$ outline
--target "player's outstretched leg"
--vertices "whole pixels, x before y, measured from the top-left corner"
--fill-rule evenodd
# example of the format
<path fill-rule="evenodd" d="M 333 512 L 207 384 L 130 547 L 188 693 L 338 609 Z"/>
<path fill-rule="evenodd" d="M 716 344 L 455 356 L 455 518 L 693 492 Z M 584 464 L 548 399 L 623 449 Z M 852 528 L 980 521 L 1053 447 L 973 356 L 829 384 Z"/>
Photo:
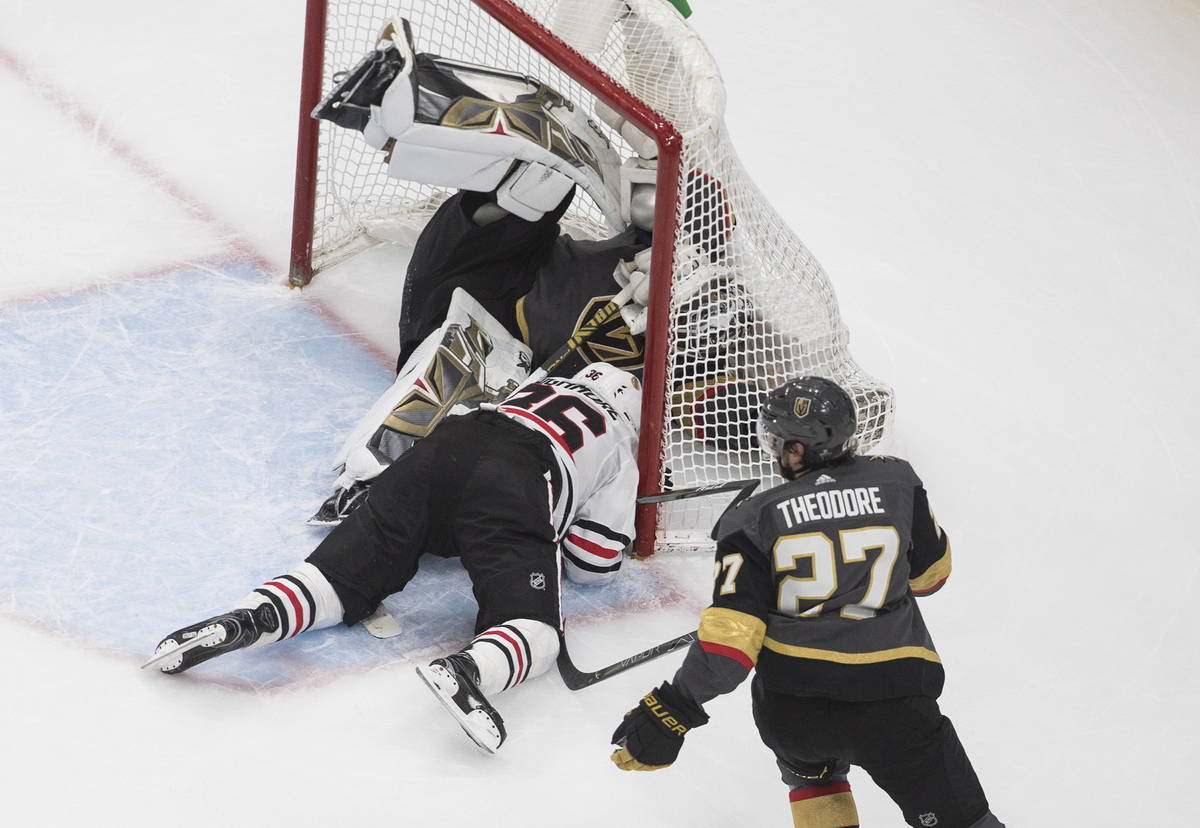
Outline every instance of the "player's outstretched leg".
<path fill-rule="evenodd" d="M 507 737 L 502 719 L 486 698 L 546 672 L 554 663 L 559 649 L 559 638 L 555 628 L 543 622 L 529 619 L 516 619 L 485 629 L 463 650 L 445 658 L 436 660 L 426 667 L 418 667 L 417 671 L 472 740 L 487 752 L 495 752 Z"/>
<path fill-rule="evenodd" d="M 236 650 L 293 637 L 307 630 L 330 626 L 342 620 L 343 612 L 340 600 L 329 581 L 314 565 L 304 562 L 286 574 L 265 583 L 238 602 L 232 610 L 174 631 L 159 643 L 153 656 L 142 667 L 156 667 L 162 672 L 170 674 L 180 673 L 217 656 Z"/>
<path fill-rule="evenodd" d="M 490 753 L 496 752 L 506 739 L 506 731 L 501 717 L 479 689 L 479 670 L 472 657 L 467 652 L 458 652 L 444 658 L 436 659 L 427 666 L 418 666 L 416 671 L 472 740 L 481 748 Z"/>
<path fill-rule="evenodd" d="M 264 602 L 254 609 L 235 609 L 174 631 L 160 642 L 153 657 L 142 666 L 156 666 L 164 673 L 173 674 L 183 672 L 216 656 L 252 645 L 279 629 L 279 618 L 273 606 Z"/>

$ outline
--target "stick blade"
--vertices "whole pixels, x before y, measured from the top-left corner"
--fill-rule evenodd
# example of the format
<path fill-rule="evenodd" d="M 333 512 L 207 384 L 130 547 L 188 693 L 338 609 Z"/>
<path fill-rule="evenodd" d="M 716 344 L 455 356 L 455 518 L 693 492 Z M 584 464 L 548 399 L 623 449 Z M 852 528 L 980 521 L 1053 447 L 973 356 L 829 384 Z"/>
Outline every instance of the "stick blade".
<path fill-rule="evenodd" d="M 398 622 L 381 603 L 373 613 L 362 621 L 364 628 L 373 636 L 378 639 L 387 639 L 400 635 L 404 629 Z"/>

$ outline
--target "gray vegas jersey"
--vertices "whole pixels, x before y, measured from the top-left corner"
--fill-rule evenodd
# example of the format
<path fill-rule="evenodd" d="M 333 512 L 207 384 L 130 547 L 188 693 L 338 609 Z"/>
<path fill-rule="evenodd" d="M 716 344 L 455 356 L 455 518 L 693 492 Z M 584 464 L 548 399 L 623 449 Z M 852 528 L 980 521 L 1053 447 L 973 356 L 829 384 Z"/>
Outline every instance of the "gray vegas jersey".
<path fill-rule="evenodd" d="M 932 515 L 922 483 L 905 460 L 880 457 L 852 457 L 839 463 L 814 470 L 746 501 L 726 515 L 719 524 L 713 603 L 702 617 L 698 644 L 693 645 L 677 678 L 701 702 L 736 686 L 756 664 L 758 679 L 768 689 L 785 693 L 859 701 L 915 695 L 938 696 L 944 679 L 942 666 L 913 596 L 935 592 L 950 574 L 950 544 Z"/>

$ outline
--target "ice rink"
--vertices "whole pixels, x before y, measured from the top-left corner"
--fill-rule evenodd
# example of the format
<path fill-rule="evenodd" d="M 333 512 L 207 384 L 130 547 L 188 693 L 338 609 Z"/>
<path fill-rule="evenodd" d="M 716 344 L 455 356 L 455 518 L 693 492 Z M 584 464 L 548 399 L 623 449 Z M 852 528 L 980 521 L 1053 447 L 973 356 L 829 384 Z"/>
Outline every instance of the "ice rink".
<path fill-rule="evenodd" d="M 712 723 L 691 735 L 676 766 L 654 774 L 620 774 L 608 761 L 608 737 L 624 712 L 679 664 L 678 653 L 574 694 L 553 673 L 494 699 L 511 735 L 496 757 L 472 746 L 415 676 L 412 666 L 455 649 L 470 636 L 473 601 L 458 565 L 435 561 L 391 607 L 406 631 L 388 642 L 342 627 L 214 661 L 175 679 L 136 669 L 166 632 L 217 612 L 306 555 L 323 534 L 303 523 L 330 486 L 329 459 L 358 417 L 390 381 L 395 295 L 344 304 L 333 283 L 298 292 L 285 287 L 303 10 L 301 2 L 167 4 L 128 0 L 109 7 L 67 1 L 64 8 L 12 2 L 0 10 L 0 183 L 0 824 L 12 826 L 452 826 L 456 828 L 789 825 L 786 791 L 750 720 L 748 686 L 709 705 Z M 954 545 L 956 570 L 945 590 L 921 604 L 949 676 L 942 709 L 954 720 L 997 814 L 1011 827 L 1189 825 L 1200 767 L 1200 539 L 1192 513 L 1200 486 L 1200 4 L 1195 0 L 823 0 L 695 0 L 693 20 L 724 72 L 729 130 L 747 170 L 833 278 L 859 364 L 897 389 L 897 428 L 888 450 L 912 460 Z M 627 563 L 621 583 L 565 595 L 577 664 L 596 667 L 688 630 L 706 603 L 711 562 L 700 555 Z M 893 804 L 860 771 L 851 776 L 864 826 L 901 826 Z"/>

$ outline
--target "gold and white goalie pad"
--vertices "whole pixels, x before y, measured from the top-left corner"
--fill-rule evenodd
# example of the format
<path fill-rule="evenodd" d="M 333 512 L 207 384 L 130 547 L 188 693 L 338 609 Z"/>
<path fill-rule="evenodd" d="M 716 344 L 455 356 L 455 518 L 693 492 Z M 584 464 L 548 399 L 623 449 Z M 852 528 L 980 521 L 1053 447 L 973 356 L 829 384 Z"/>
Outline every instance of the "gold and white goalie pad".
<path fill-rule="evenodd" d="M 620 157 L 586 112 L 562 94 L 538 79 L 517 72 L 454 60 L 416 50 L 409 21 L 397 18 L 383 30 L 375 49 L 350 70 L 340 74 L 334 88 L 313 111 L 312 116 L 361 133 L 367 145 L 386 152 L 388 176 L 442 187 L 495 193 L 496 204 L 507 211 L 532 222 L 556 207 L 574 185 L 585 189 L 614 228 L 622 227 Z"/>
<path fill-rule="evenodd" d="M 337 456 L 335 467 L 342 472 L 336 482 L 337 489 L 349 489 L 357 482 L 373 479 L 391 462 L 429 432 L 446 416 L 466 413 L 508 395 L 529 373 L 531 365 L 530 349 L 514 337 L 470 295 L 460 288 L 454 291 L 444 323 L 421 343 L 404 365 L 392 386 L 377 400 L 348 437 Z"/>

